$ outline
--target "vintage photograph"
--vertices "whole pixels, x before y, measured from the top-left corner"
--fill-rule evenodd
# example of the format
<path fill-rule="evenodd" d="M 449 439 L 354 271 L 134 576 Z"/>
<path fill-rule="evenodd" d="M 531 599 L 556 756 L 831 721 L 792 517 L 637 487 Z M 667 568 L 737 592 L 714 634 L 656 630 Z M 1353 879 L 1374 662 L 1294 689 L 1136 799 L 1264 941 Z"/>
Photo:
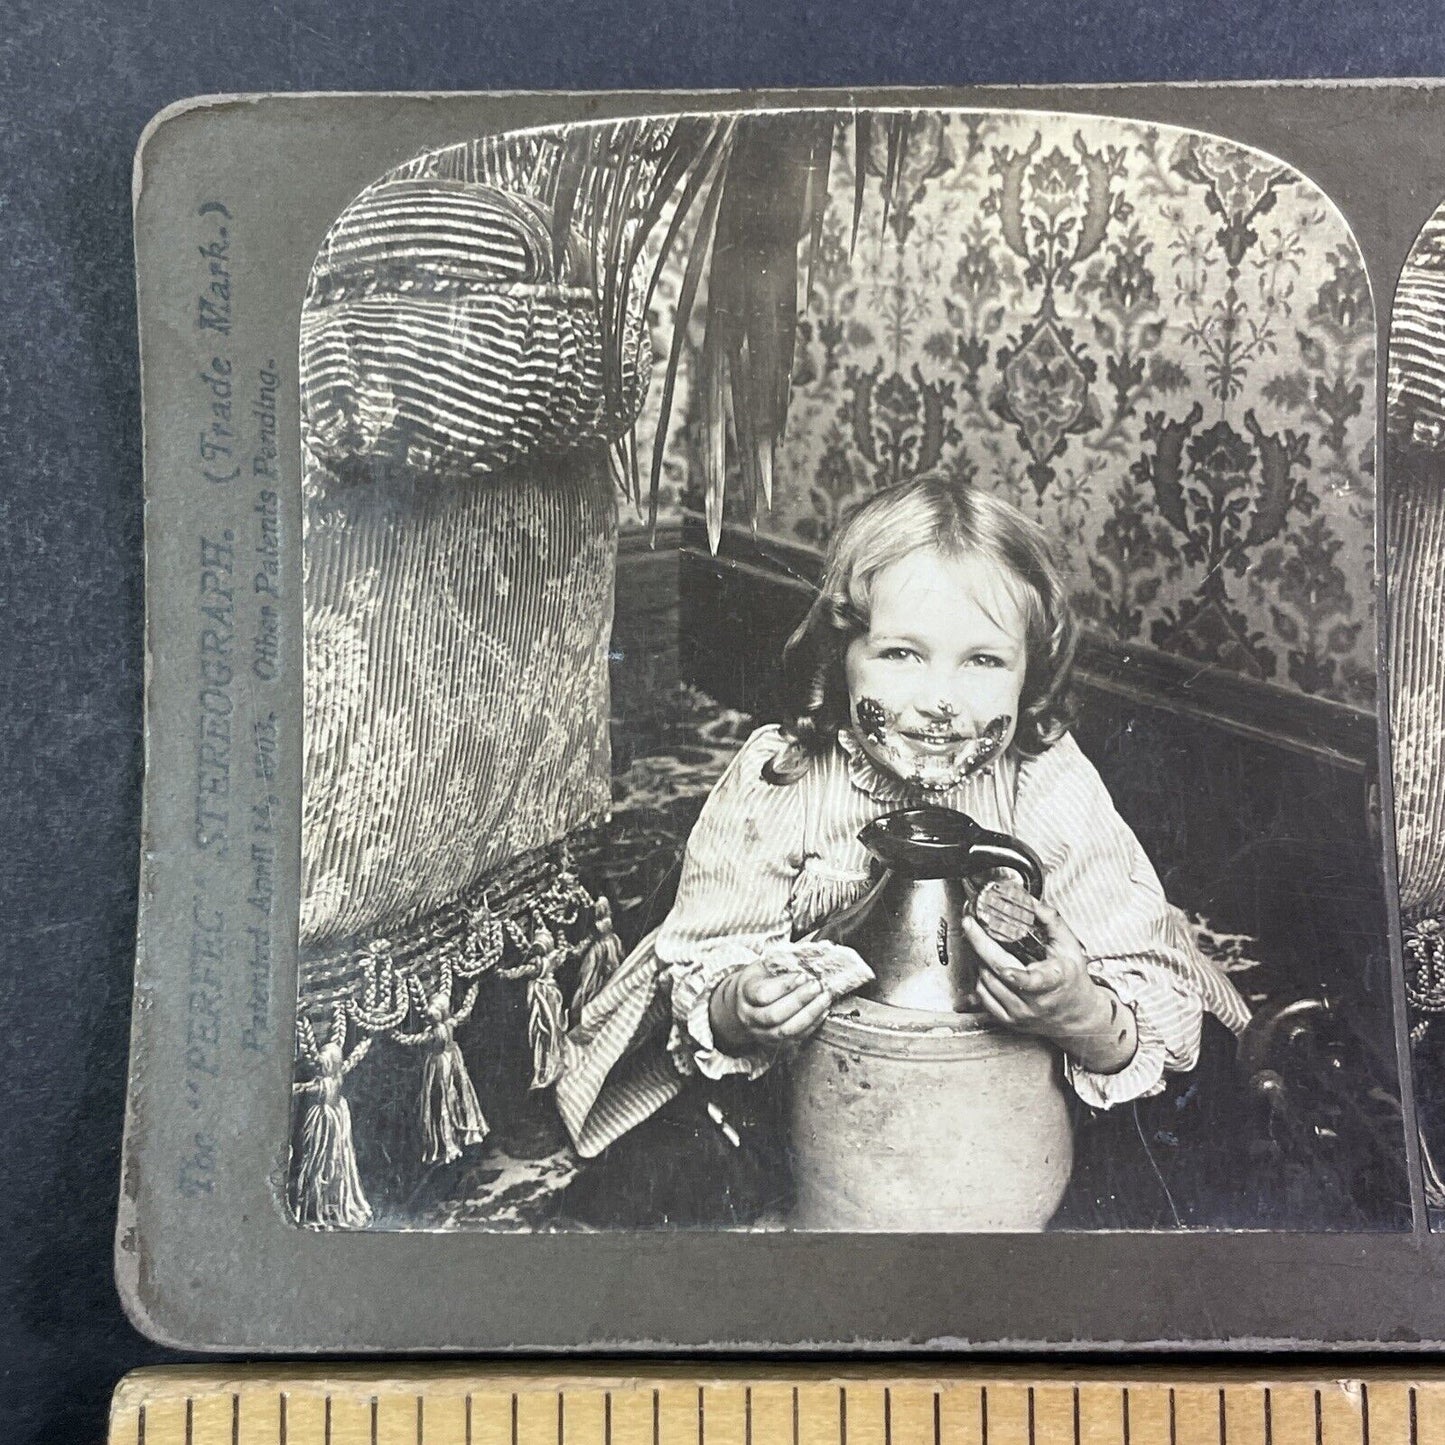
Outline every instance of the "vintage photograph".
<path fill-rule="evenodd" d="M 1098 1230 L 1407 1230 L 1411 1225 L 1378 759 L 1374 302 L 1355 237 L 1325 191 L 1282 160 L 1205 132 L 1114 118 L 1001 109 L 827 110 L 652 116 L 464 139 L 382 174 L 337 217 L 313 263 L 300 325 L 305 697 L 296 1061 L 285 1194 L 296 1224 L 314 1230 L 558 1231 L 709 1229 L 938 1233 Z M 1392 696 L 1420 1090 L 1441 996 L 1438 867 L 1406 847 L 1413 807 L 1398 769 L 1408 687 Z M 1405 373 L 1441 365 L 1425 300 L 1410 356 L 1392 357 L 1392 444 L 1429 474 L 1445 408 Z M 1399 308 L 1430 293 L 1430 235 Z M 1414 735 L 1438 751 L 1438 705 Z"/>
<path fill-rule="evenodd" d="M 1426 1200 L 1432 1230 L 1445 1224 L 1445 1037 L 1440 1016 L 1445 1013 L 1445 796 L 1440 772 L 1445 753 L 1441 683 L 1445 676 L 1445 589 L 1440 578 L 1445 550 L 1445 340 L 1445 212 L 1437 211 L 1420 235 L 1401 274 L 1391 317 L 1387 423 L 1388 533 L 1390 539 L 1389 594 L 1391 615 L 1390 698 L 1399 883 L 1416 1109 Z"/>

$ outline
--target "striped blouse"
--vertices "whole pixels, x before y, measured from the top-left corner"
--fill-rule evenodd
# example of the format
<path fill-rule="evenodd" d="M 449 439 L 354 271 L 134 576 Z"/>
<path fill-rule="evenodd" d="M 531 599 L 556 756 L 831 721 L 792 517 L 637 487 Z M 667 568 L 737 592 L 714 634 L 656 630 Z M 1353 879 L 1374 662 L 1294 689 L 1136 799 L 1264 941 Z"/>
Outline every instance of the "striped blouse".
<path fill-rule="evenodd" d="M 763 768 L 788 745 L 777 727 L 754 732 L 714 788 L 688 841 L 676 903 L 660 929 L 644 940 L 582 1013 L 569 1037 L 570 1063 L 557 1088 L 557 1105 L 581 1155 L 592 1156 L 675 1095 L 688 1075 L 761 1074 L 771 1053 L 728 1054 L 712 1038 L 707 1007 L 715 985 L 768 948 L 802 938 L 861 895 L 871 883 L 869 855 L 857 836 L 869 820 L 918 800 L 902 781 L 872 764 L 848 731 L 791 786 L 768 783 Z M 1117 814 L 1102 780 L 1069 735 L 1035 758 L 1004 757 L 933 801 L 969 814 L 985 827 L 1014 835 L 1035 849 L 1044 866 L 1045 896 L 1083 943 L 1090 975 L 1113 990 L 1136 1015 L 1139 1044 L 1133 1059 L 1116 1074 L 1092 1073 L 1065 1055 L 1064 1074 L 1082 1100 L 1099 1109 L 1162 1090 L 1165 1071 L 1188 1071 L 1197 1061 L 1202 1015 L 1208 1009 L 1237 1033 L 1248 1019 L 1248 1009 L 1222 973 L 1197 953 L 1185 919 L 1166 900 L 1156 874 L 1131 830 Z"/>

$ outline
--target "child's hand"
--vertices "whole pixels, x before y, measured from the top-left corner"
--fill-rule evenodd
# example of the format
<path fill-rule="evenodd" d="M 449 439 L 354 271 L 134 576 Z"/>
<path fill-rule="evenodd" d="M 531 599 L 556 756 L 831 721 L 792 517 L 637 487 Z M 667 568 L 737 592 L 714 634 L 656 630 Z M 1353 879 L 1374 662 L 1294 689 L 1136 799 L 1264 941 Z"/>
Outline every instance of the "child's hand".
<path fill-rule="evenodd" d="M 994 1017 L 1012 1027 L 1050 1039 L 1064 1049 L 1083 1067 L 1102 1073 L 1117 1072 L 1129 1063 L 1138 1048 L 1137 1024 L 1133 1014 L 1112 990 L 1089 977 L 1083 945 L 1057 912 L 1048 905 L 1025 894 L 1034 911 L 1034 935 L 1040 940 L 1044 957 L 1040 961 L 1025 965 L 1002 947 L 970 915 L 963 920 L 963 931 L 982 962 L 978 990 L 981 1005 Z"/>
<path fill-rule="evenodd" d="M 761 1048 L 778 1048 L 807 1036 L 825 1020 L 833 1000 L 819 981 L 800 972 L 778 973 L 760 959 L 723 979 L 714 989 L 709 1002 L 709 1019 L 715 1040 L 731 1054 Z"/>

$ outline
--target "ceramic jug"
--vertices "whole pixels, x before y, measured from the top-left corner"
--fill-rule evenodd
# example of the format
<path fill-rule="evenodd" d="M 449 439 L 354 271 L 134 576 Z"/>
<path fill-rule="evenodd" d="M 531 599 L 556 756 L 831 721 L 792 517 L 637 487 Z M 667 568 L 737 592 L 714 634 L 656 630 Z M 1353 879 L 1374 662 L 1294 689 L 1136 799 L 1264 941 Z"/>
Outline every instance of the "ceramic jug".
<path fill-rule="evenodd" d="M 1044 873 L 1037 855 L 1017 838 L 986 829 L 965 813 L 931 804 L 888 813 L 869 823 L 858 836 L 883 871 L 861 900 L 834 916 L 819 931 L 820 938 L 854 947 L 875 971 L 875 980 L 863 993 L 879 1003 L 931 1011 L 973 1012 L 978 973 L 978 958 L 962 933 L 962 920 L 971 912 L 983 886 L 1001 869 L 1015 872 L 1035 898 L 1042 895 Z"/>
<path fill-rule="evenodd" d="M 1035 1231 L 1045 1228 L 1065 1191 L 1072 1167 L 1072 1134 L 1056 1048 L 1037 1036 L 1000 1027 L 974 1003 L 978 963 L 960 928 L 999 869 L 1010 870 L 1035 897 L 1042 895 L 1041 861 L 1026 845 L 953 810 L 929 805 L 890 813 L 869 824 L 859 836 L 883 871 L 860 901 L 828 922 L 818 936 L 855 947 L 877 974 L 870 989 L 841 1001 L 791 1063 L 790 1138 L 797 1199 L 791 1223 L 797 1228 L 854 1232 Z"/>

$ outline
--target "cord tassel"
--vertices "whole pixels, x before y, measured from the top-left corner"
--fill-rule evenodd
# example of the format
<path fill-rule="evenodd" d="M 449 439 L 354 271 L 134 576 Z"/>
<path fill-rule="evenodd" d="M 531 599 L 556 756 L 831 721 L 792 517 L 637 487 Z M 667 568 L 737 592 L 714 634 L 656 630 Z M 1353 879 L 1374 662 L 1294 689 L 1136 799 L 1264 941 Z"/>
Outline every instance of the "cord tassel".
<path fill-rule="evenodd" d="M 595 935 L 583 947 L 578 977 L 573 994 L 570 1013 L 571 1023 L 575 1026 L 588 1003 L 605 987 L 624 959 L 623 946 L 615 931 L 610 902 L 606 896 L 600 894 L 593 904 Z"/>
<path fill-rule="evenodd" d="M 426 1163 L 450 1163 L 461 1156 L 465 1147 L 482 1143 L 490 1131 L 455 1035 L 458 1027 L 470 1018 L 480 986 L 473 982 L 460 1008 L 452 1012 L 453 971 L 449 963 L 442 965 L 440 985 L 430 998 L 414 974 L 407 979 L 413 1005 L 425 1024 L 419 1032 L 393 1035 L 400 1045 L 425 1049 L 420 1098 L 420 1115 L 424 1145 L 423 1156 Z"/>
<path fill-rule="evenodd" d="M 345 1052 L 347 1020 L 343 1007 L 335 1009 L 331 1035 L 326 1045 L 318 1047 L 309 1019 L 298 1019 L 298 1053 L 316 1070 L 316 1078 L 293 1085 L 293 1092 L 310 1096 L 300 1129 L 299 1149 L 295 1158 L 291 1204 L 298 1223 L 315 1229 L 362 1228 L 372 1221 L 372 1211 L 361 1185 L 355 1152 L 350 1110 L 342 1089 L 345 1075 L 366 1055 L 371 1039 L 363 1039 L 348 1056 Z"/>
<path fill-rule="evenodd" d="M 532 938 L 533 974 L 528 984 L 528 1035 L 533 1057 L 532 1089 L 543 1089 L 554 1085 L 565 1069 L 567 1055 L 565 1002 L 556 978 L 557 970 L 567 957 L 567 948 L 558 945 L 554 936 L 540 921 Z"/>

